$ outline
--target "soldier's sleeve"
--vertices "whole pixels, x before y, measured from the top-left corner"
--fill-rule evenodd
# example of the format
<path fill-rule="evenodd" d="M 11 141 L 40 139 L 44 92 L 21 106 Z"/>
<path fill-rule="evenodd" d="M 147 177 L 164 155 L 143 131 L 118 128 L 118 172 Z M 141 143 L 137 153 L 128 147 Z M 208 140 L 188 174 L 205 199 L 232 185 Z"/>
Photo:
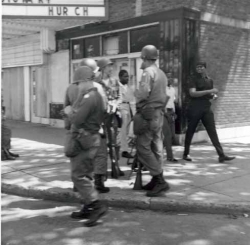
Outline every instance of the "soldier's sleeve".
<path fill-rule="evenodd" d="M 122 90 L 117 80 L 118 92 L 117 106 L 118 108 L 121 104 L 123 100 Z"/>
<path fill-rule="evenodd" d="M 139 89 L 138 89 L 135 94 L 138 104 L 141 101 L 146 100 L 148 98 L 151 91 L 152 82 L 152 78 L 151 74 L 147 71 L 144 71 L 142 75 L 142 77 L 141 81 L 139 85 Z"/>
<path fill-rule="evenodd" d="M 64 104 L 64 108 L 69 105 L 70 105 L 70 102 L 68 94 L 68 87 L 65 94 Z"/>

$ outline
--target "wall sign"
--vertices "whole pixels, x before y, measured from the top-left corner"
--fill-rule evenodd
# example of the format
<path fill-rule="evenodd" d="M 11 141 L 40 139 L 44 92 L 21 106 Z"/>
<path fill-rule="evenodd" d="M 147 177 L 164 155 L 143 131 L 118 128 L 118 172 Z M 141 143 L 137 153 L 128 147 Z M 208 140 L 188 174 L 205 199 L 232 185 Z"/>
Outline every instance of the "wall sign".
<path fill-rule="evenodd" d="M 63 0 L 2 0 L 2 14 L 3 18 L 21 18 L 19 17 L 28 18 L 44 18 L 49 19 L 58 18 L 62 19 L 67 18 L 75 18 L 90 19 L 97 18 L 103 20 L 107 20 L 107 0 L 69 0 L 71 1 Z"/>

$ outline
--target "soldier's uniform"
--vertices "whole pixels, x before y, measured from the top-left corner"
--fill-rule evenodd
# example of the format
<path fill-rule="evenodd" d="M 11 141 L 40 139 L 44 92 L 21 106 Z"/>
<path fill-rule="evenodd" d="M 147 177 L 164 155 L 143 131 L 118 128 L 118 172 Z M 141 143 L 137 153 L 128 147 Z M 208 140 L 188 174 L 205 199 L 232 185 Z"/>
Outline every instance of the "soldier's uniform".
<path fill-rule="evenodd" d="M 97 81 L 97 82 L 102 85 L 103 89 L 105 93 L 106 101 L 106 112 L 104 118 L 104 122 L 103 126 L 104 130 L 104 134 L 102 136 L 100 149 L 99 147 L 95 160 L 95 173 L 98 181 L 101 177 L 102 181 L 106 179 L 107 171 L 107 162 L 108 158 L 107 143 L 109 147 L 111 144 L 115 145 L 116 155 L 119 156 L 119 145 L 117 140 L 119 121 L 115 112 L 115 109 L 112 113 L 112 108 L 114 105 L 116 109 L 120 103 L 119 88 L 119 84 L 117 79 L 111 77 L 104 80 L 101 75 Z M 106 66 L 113 63 L 109 59 L 103 58 L 98 62 L 98 66 L 102 69 Z M 108 192 L 107 187 L 100 189 L 100 192 Z M 110 151 L 111 162 L 115 156 L 112 155 L 112 151 Z M 125 174 L 119 170 L 119 174 L 121 175 Z M 111 126 L 114 131 L 113 136 L 111 130 Z"/>
<path fill-rule="evenodd" d="M 149 170 L 152 177 L 152 180 L 143 188 L 149 192 L 147 192 L 147 196 L 157 196 L 163 191 L 170 189 L 163 177 L 162 162 L 163 164 L 163 146 L 162 131 L 164 110 L 166 103 L 166 93 L 167 79 L 164 73 L 152 62 L 150 66 L 147 66 L 144 70 L 140 84 L 139 89 L 136 93 L 137 104 L 136 104 L 137 112 L 134 119 L 134 131 L 137 136 L 136 144 L 138 160 Z M 142 49 L 142 59 L 147 60 L 157 60 L 157 51 L 155 47 L 149 44 Z"/>
<path fill-rule="evenodd" d="M 85 224 L 89 226 L 95 225 L 97 220 L 107 211 L 107 208 L 98 201 L 98 194 L 94 187 L 93 181 L 94 161 L 97 152 L 100 145 L 100 136 L 99 132 L 100 126 L 103 120 L 104 110 L 103 101 L 101 96 L 94 87 L 92 82 L 90 81 L 93 73 L 89 67 L 83 66 L 75 72 L 75 80 L 83 86 L 84 90 L 79 89 L 78 96 L 68 116 L 72 125 L 70 130 L 72 135 L 76 135 L 77 141 L 79 143 L 81 150 L 77 155 L 71 158 L 71 173 L 73 182 L 78 191 L 81 196 L 84 206 L 80 212 L 72 213 L 73 218 L 85 217 L 89 215 L 89 219 Z"/>

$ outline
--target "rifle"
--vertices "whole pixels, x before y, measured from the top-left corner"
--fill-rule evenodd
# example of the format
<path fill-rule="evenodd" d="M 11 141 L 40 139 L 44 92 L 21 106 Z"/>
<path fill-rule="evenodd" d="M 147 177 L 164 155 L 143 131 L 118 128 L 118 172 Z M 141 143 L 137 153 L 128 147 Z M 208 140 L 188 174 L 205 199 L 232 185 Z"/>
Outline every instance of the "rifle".
<path fill-rule="evenodd" d="M 130 159 L 127 160 L 127 165 L 131 165 L 131 170 L 129 176 L 129 180 L 131 177 L 133 172 L 136 172 L 136 177 L 134 185 L 133 190 L 142 190 L 142 167 L 143 167 L 141 163 L 139 162 L 137 154 L 135 154 L 134 158 L 132 163 L 129 162 Z M 131 145 L 132 144 L 130 155 L 135 147 L 136 141 L 136 139 L 135 139 L 131 141 Z"/>
<path fill-rule="evenodd" d="M 116 117 L 114 113 L 110 114 L 109 115 L 109 119 L 108 117 L 106 128 L 107 128 L 108 142 L 109 153 L 111 161 L 111 177 L 117 179 L 121 176 L 121 170 L 120 170 L 118 161 L 119 157 L 118 158 L 119 152 L 119 147 L 117 144 L 117 134 L 116 129 L 117 131 L 117 126 Z"/>

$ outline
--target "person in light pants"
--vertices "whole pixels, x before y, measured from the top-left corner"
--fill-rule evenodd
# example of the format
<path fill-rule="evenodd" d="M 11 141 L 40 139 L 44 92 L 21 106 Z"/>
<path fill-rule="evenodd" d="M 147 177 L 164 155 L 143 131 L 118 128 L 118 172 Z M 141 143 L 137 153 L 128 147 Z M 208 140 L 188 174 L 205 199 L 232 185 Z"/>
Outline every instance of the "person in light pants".
<path fill-rule="evenodd" d="M 127 151 L 129 151 L 128 146 L 128 135 L 129 135 L 132 116 L 132 111 L 130 106 L 131 96 L 133 94 L 131 90 L 128 85 L 129 77 L 128 72 L 125 70 L 121 70 L 119 73 L 120 97 L 121 96 L 120 101 L 121 99 L 120 109 L 122 120 L 122 125 L 120 135 L 121 147 L 122 157 L 129 158 L 133 158 L 133 156 Z"/>

